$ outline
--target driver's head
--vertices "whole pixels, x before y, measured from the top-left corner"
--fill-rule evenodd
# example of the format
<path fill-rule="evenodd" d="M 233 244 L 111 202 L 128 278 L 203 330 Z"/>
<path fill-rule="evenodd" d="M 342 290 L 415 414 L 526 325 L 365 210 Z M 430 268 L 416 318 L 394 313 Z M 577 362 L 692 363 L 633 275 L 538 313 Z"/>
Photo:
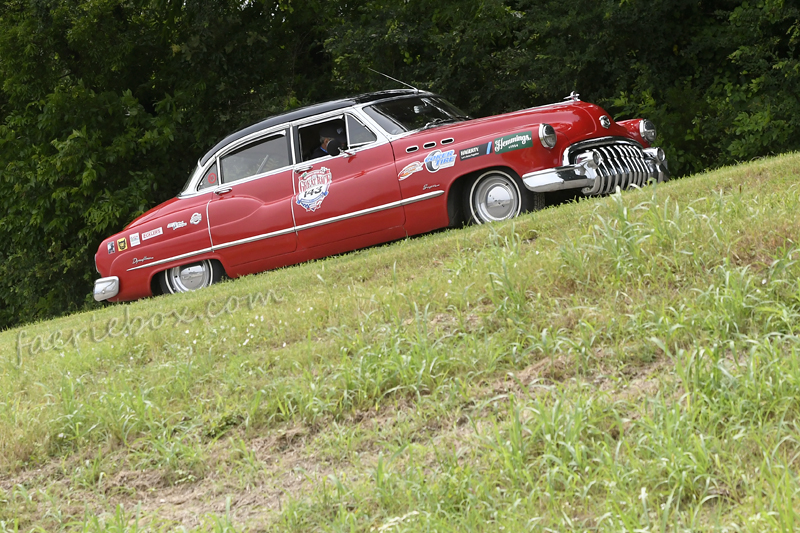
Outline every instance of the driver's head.
<path fill-rule="evenodd" d="M 343 128 L 330 125 L 324 125 L 320 130 L 320 142 L 322 147 L 326 149 L 326 147 L 330 141 L 338 137 L 344 133 Z"/>

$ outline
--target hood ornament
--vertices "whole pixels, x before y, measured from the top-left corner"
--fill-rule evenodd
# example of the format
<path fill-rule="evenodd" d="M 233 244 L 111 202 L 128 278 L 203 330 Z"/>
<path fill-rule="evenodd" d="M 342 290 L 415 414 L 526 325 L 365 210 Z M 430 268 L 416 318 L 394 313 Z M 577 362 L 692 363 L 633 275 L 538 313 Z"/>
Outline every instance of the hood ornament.
<path fill-rule="evenodd" d="M 580 101 L 579 97 L 579 93 L 572 91 L 567 97 L 563 98 L 563 100 Z"/>

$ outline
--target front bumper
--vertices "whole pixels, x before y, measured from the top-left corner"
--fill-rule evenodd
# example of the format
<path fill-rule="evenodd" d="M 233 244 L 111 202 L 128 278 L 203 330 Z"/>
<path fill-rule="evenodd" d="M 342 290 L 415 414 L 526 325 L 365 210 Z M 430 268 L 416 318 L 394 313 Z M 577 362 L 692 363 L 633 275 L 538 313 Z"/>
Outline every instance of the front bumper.
<path fill-rule="evenodd" d="M 116 275 L 111 277 L 101 278 L 95 281 L 93 294 L 96 301 L 103 301 L 118 295 L 120 286 L 119 279 Z"/>
<path fill-rule="evenodd" d="M 666 181 L 670 176 L 663 150 L 656 148 L 643 149 L 638 143 L 627 139 L 605 138 L 594 141 L 588 141 L 571 146 L 565 153 L 563 166 L 527 173 L 521 177 L 527 189 L 536 192 L 548 192 L 568 189 L 581 188 L 584 195 L 598 195 L 614 192 L 618 186 L 623 189 L 633 186 L 642 187 L 652 179 L 658 182 Z"/>

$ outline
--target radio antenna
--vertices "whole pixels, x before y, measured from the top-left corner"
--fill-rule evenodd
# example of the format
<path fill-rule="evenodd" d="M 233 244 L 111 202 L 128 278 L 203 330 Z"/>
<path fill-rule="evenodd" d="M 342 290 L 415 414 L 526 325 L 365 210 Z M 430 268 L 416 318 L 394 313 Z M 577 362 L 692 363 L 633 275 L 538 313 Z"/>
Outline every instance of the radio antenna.
<path fill-rule="evenodd" d="M 370 71 L 374 72 L 383 76 L 391 80 L 401 84 L 412 89 L 417 93 L 421 92 L 415 87 L 402 81 L 392 77 L 386 74 L 373 69 L 369 67 L 367 67 Z"/>

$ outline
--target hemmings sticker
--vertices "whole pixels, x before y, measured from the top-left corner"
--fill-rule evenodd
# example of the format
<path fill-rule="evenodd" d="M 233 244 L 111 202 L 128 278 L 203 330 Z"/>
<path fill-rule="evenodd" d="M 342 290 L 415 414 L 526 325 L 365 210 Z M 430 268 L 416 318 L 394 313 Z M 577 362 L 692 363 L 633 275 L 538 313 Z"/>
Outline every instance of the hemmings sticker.
<path fill-rule="evenodd" d="M 423 170 L 424 166 L 422 162 L 416 161 L 411 163 L 404 167 L 398 175 L 398 180 L 402 181 L 406 179 L 415 173 Z"/>
<path fill-rule="evenodd" d="M 202 221 L 202 217 L 200 213 L 196 212 L 191 216 L 191 217 L 189 222 L 194 225 L 198 224 Z"/>
<path fill-rule="evenodd" d="M 182 221 L 175 221 L 177 222 L 172 222 L 168 224 L 167 223 L 167 228 L 169 228 L 175 230 L 186 226 L 187 224 L 186 222 Z"/>
<path fill-rule="evenodd" d="M 521 132 L 499 138 L 494 140 L 494 152 L 498 154 L 524 148 L 532 147 L 533 143 L 532 132 Z"/>
<path fill-rule="evenodd" d="M 476 157 L 485 155 L 489 155 L 492 151 L 492 142 L 464 149 L 459 151 L 459 159 L 462 161 Z"/>
<path fill-rule="evenodd" d="M 437 149 L 427 155 L 424 160 L 425 166 L 429 172 L 436 172 L 443 168 L 453 167 L 456 160 L 454 150 L 449 150 L 443 153 L 441 150 Z"/>
<path fill-rule="evenodd" d="M 163 234 L 163 230 L 161 226 L 152 230 L 142 233 L 141 238 L 142 242 L 149 239 Z"/>
<path fill-rule="evenodd" d="M 140 242 L 140 238 L 139 233 L 134 233 L 129 236 L 130 243 L 131 247 L 139 246 Z"/>
<path fill-rule="evenodd" d="M 330 170 L 325 167 L 319 168 L 321 169 L 308 172 L 303 174 L 298 182 L 298 193 L 296 203 L 308 211 L 314 211 L 320 207 L 322 202 L 329 193 L 329 187 L 332 181 L 332 176 Z"/>
<path fill-rule="evenodd" d="M 128 248 L 126 239 L 124 237 L 117 240 L 117 247 L 120 252 L 125 250 Z"/>
<path fill-rule="evenodd" d="M 115 243 L 116 242 L 112 241 L 107 244 L 107 248 L 108 254 L 115 254 L 116 252 L 116 248 Z"/>

